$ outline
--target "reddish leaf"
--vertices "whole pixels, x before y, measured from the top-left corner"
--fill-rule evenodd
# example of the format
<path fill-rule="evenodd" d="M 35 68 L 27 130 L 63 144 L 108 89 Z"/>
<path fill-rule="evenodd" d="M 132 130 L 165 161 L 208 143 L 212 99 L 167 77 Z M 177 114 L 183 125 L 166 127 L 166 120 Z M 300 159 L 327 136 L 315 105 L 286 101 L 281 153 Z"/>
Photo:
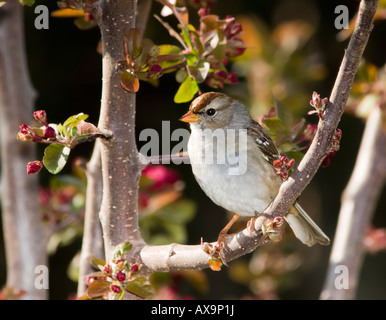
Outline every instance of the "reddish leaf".
<path fill-rule="evenodd" d="M 101 132 L 96 126 L 88 122 L 86 122 L 83 120 L 81 120 L 77 125 L 77 134 L 80 136 L 96 134 L 100 134 Z"/>
<path fill-rule="evenodd" d="M 129 60 L 133 60 L 137 58 L 141 55 L 143 49 L 142 42 L 142 38 L 139 30 L 135 28 L 132 28 L 125 33 L 123 38 L 126 46 L 124 47 L 127 49 L 127 53 L 131 59 Z"/>
<path fill-rule="evenodd" d="M 136 76 L 132 74 L 127 71 L 125 71 L 122 75 L 121 80 L 121 84 L 124 88 L 126 90 L 130 92 L 138 92 L 139 88 L 139 80 Z"/>
<path fill-rule="evenodd" d="M 91 298 L 94 298 L 102 296 L 110 291 L 110 284 L 112 283 L 106 280 L 94 280 L 89 286 L 87 292 L 87 296 Z"/>
<path fill-rule="evenodd" d="M 222 20 L 221 21 L 217 15 L 208 15 L 201 18 L 201 24 L 200 29 L 203 34 L 214 30 L 217 29 L 222 26 L 228 22 L 230 22 L 235 19 L 233 18 L 231 18 Z"/>

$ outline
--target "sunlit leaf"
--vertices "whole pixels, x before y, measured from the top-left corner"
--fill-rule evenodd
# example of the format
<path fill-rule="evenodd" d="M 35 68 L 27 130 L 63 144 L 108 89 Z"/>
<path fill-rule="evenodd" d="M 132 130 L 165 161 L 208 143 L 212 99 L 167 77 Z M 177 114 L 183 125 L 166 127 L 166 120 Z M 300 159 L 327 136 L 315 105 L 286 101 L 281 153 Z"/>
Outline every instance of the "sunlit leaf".
<path fill-rule="evenodd" d="M 63 124 L 63 126 L 70 128 L 77 125 L 80 121 L 85 120 L 88 118 L 88 115 L 83 113 L 79 113 L 79 114 L 69 117 Z"/>
<path fill-rule="evenodd" d="M 172 45 L 160 45 L 159 48 L 159 55 L 157 58 L 157 63 L 163 68 L 161 69 L 171 68 L 165 73 L 174 71 L 176 70 L 170 67 L 172 67 L 180 64 L 183 57 L 181 54 L 181 50 L 179 47 Z"/>
<path fill-rule="evenodd" d="M 85 16 L 85 12 L 82 10 L 77 10 L 68 8 L 64 8 L 62 9 L 56 10 L 51 13 L 51 16 L 57 18 L 74 18 L 83 17 Z"/>
<path fill-rule="evenodd" d="M 174 98 L 175 103 L 182 103 L 187 102 L 193 99 L 194 95 L 198 92 L 198 87 L 197 82 L 192 78 L 193 77 L 187 76 L 180 86 Z"/>
<path fill-rule="evenodd" d="M 63 145 L 57 144 L 51 144 L 45 149 L 44 154 L 43 161 L 44 165 L 49 172 L 53 174 L 56 174 L 60 172 L 64 167 L 68 159 L 71 149 L 68 147 Z"/>

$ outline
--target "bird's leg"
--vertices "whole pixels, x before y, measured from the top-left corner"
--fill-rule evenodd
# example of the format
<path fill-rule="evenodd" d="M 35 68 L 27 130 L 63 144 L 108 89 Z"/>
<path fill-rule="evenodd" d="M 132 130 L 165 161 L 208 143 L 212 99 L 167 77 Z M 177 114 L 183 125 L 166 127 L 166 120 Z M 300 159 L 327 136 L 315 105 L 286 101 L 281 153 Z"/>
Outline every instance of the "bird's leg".
<path fill-rule="evenodd" d="M 239 215 L 235 214 L 225 227 L 220 231 L 217 242 L 221 251 L 223 249 L 225 248 L 225 241 L 228 236 L 231 236 L 227 233 L 229 230 L 239 217 Z"/>
<path fill-rule="evenodd" d="M 252 235 L 255 231 L 255 222 L 257 218 L 257 216 L 255 216 L 251 218 L 247 223 L 247 229 Z"/>

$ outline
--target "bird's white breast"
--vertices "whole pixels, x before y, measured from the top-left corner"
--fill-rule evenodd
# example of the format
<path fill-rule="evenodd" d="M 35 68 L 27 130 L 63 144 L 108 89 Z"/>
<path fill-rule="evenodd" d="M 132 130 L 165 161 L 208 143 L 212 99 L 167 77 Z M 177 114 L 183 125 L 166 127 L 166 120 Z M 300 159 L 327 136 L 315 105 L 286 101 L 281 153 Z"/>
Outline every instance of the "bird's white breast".
<path fill-rule="evenodd" d="M 208 131 L 192 128 L 192 132 L 188 144 L 188 150 L 193 172 L 197 181 L 206 194 L 217 204 L 228 210 L 243 216 L 252 216 L 264 211 L 276 194 L 282 181 L 272 173 L 272 167 L 262 158 L 261 153 L 255 143 L 246 136 L 244 140 L 238 133 L 228 139 L 226 133 L 223 133 L 225 139 L 216 131 Z M 261 174 L 262 170 L 269 174 Z"/>

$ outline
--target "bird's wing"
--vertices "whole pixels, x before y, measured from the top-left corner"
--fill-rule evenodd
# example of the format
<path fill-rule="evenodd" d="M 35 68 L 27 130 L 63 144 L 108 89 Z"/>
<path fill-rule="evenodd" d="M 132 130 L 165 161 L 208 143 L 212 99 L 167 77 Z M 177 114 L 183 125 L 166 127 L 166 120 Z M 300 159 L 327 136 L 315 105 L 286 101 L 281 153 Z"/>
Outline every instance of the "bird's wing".
<path fill-rule="evenodd" d="M 262 153 L 264 159 L 273 166 L 273 161 L 279 159 L 280 155 L 273 141 L 266 131 L 255 121 L 253 119 L 252 125 L 248 127 L 247 132 L 253 139 L 259 149 Z"/>

